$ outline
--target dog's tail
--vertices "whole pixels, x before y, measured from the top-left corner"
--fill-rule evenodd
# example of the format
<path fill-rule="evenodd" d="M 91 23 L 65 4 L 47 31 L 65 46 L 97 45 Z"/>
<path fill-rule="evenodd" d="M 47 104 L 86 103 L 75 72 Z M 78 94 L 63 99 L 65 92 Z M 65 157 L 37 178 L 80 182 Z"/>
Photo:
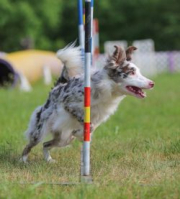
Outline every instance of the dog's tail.
<path fill-rule="evenodd" d="M 71 77 L 80 76 L 82 74 L 83 70 L 83 60 L 82 53 L 80 49 L 80 47 L 75 47 L 75 43 L 72 44 L 67 46 L 63 49 L 58 50 L 57 55 L 57 57 L 64 63 L 64 67 L 65 65 L 68 72 L 68 76 Z"/>

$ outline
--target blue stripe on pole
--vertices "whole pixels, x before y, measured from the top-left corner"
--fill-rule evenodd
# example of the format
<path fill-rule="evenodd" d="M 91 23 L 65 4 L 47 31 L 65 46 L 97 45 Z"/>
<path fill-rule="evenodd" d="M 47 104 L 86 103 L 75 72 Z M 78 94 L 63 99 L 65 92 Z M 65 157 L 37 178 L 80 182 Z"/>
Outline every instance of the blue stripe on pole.
<path fill-rule="evenodd" d="M 82 0 L 78 0 L 78 23 L 79 25 L 83 24 L 83 4 Z"/>
<path fill-rule="evenodd" d="M 85 52 L 91 52 L 91 2 L 87 1 L 85 3 Z"/>
<path fill-rule="evenodd" d="M 91 7 L 94 7 L 94 0 L 91 0 Z"/>
<path fill-rule="evenodd" d="M 78 0 L 78 21 L 79 37 L 79 44 L 81 48 L 82 56 L 83 58 L 84 56 L 84 29 L 83 14 L 83 0 Z"/>

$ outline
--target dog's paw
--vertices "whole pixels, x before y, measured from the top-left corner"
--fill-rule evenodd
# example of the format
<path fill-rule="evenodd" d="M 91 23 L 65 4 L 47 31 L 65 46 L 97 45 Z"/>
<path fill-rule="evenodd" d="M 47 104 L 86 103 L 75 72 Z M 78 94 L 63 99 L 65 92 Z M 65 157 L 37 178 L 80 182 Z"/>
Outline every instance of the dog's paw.
<path fill-rule="evenodd" d="M 27 157 L 22 156 L 19 160 L 19 162 L 26 164 L 28 164 Z"/>
<path fill-rule="evenodd" d="M 57 161 L 51 158 L 52 159 L 47 160 L 47 162 L 51 164 L 51 163 L 54 164 L 52 163 L 57 163 Z"/>

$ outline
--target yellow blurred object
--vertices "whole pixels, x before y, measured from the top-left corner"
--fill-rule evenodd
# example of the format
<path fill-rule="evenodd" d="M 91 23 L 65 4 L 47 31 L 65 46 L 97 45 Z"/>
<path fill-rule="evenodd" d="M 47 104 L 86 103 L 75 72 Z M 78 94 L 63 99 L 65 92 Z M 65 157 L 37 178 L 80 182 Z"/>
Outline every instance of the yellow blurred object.
<path fill-rule="evenodd" d="M 26 50 L 24 51 L 20 51 L 7 54 L 2 58 L 5 60 L 10 63 L 16 72 L 21 74 L 25 76 L 29 82 L 34 82 L 38 80 L 39 78 L 43 76 L 43 67 L 49 67 L 53 75 L 59 76 L 60 72 L 61 72 L 62 64 L 60 60 L 56 57 L 56 53 L 47 51 L 33 50 Z"/>

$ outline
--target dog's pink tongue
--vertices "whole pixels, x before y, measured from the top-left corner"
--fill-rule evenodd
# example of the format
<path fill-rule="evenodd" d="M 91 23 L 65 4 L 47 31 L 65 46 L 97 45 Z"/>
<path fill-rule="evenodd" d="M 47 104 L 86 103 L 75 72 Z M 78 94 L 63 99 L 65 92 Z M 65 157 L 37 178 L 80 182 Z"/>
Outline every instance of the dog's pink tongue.
<path fill-rule="evenodd" d="M 143 98 L 147 97 L 146 96 L 146 94 L 142 91 L 138 94 Z"/>
<path fill-rule="evenodd" d="M 142 98 L 146 97 L 146 95 L 143 91 L 143 90 L 139 88 L 136 90 L 136 94 L 140 97 Z"/>

